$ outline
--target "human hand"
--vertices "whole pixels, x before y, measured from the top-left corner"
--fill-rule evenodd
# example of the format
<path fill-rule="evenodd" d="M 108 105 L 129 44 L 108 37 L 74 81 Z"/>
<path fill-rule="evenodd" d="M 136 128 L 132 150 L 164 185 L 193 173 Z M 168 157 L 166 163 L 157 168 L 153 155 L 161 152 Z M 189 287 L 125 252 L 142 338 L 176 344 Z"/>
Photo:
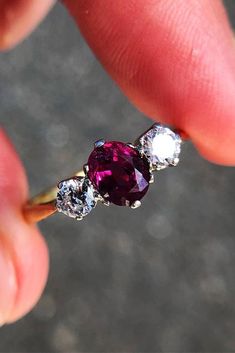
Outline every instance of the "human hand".
<path fill-rule="evenodd" d="M 113 1 L 97 0 L 65 0 L 65 4 L 74 18 L 87 41 L 107 70 L 131 101 L 143 112 L 154 119 L 168 123 L 184 131 L 188 134 L 198 150 L 205 158 L 216 163 L 235 166 L 235 50 L 233 34 L 229 26 L 223 6 L 219 0 L 117 0 Z M 0 134 L 0 265 L 1 270 L 0 283 L 0 323 L 15 321 L 31 309 L 38 299 L 44 287 L 48 271 L 48 254 L 44 240 L 35 226 L 27 224 L 22 215 L 22 207 L 28 197 L 26 177 L 22 166 L 13 148 L 2 130 Z M 11 48 L 28 35 L 54 4 L 54 0 L 45 0 L 40 2 L 36 0 L 1 0 L 0 5 L 0 49 L 5 50 Z M 12 193 L 12 186 L 18 192 Z"/>

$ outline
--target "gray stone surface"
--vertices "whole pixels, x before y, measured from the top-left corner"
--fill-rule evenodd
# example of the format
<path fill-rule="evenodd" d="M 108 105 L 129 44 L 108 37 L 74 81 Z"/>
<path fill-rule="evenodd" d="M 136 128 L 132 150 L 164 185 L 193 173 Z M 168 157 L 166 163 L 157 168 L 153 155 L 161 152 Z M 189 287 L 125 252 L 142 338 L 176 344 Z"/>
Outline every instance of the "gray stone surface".
<path fill-rule="evenodd" d="M 136 210 L 114 207 L 97 207 L 93 213 L 80 223 L 61 215 L 55 216 L 39 225 L 47 240 L 51 257 L 51 268 L 47 287 L 37 307 L 27 316 L 15 324 L 0 329 L 0 352 L 154 352 L 227 352 L 235 351 L 235 224 L 234 211 L 235 205 L 234 170 L 213 165 L 201 159 L 189 143 L 183 147 L 183 160 L 178 168 L 162 171 L 145 199 L 141 208 Z M 94 140 L 101 137 L 130 141 L 150 125 L 150 121 L 133 108 L 105 73 L 88 48 L 62 6 L 57 6 L 31 37 L 13 51 L 0 57 L 0 111 L 1 121 L 16 145 L 27 170 L 32 192 L 36 192 L 69 174 L 85 162 Z M 226 0 L 228 7 L 235 18 L 235 0 Z"/>

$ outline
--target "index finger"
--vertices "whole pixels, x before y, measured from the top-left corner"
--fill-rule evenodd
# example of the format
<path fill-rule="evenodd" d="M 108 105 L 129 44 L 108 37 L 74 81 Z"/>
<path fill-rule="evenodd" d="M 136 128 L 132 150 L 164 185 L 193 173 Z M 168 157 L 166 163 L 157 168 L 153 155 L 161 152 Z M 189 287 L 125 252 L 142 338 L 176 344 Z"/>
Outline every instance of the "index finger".
<path fill-rule="evenodd" d="M 137 107 L 143 112 L 154 119 L 164 121 L 184 131 L 189 135 L 201 154 L 206 158 L 214 162 L 226 165 L 235 165 L 235 119 L 234 115 L 235 107 L 235 51 L 233 34 L 229 25 L 225 11 L 220 0 L 137 0 L 133 1 L 119 0 L 112 1 L 96 0 L 63 0 L 74 17 L 87 41 L 105 67 L 124 92 Z M 9 48 L 26 35 L 39 21 L 52 5 L 55 0 L 46 0 L 42 2 L 27 0 L 22 1 L 16 0 L 12 2 L 6 0 L 2 2 L 0 26 L 0 48 Z M 5 16 L 8 10 L 9 16 Z"/>
<path fill-rule="evenodd" d="M 222 3 L 218 0 L 138 0 L 134 1 L 118 0 L 112 1 L 94 0 L 64 1 L 77 22 L 88 43 L 104 66 L 123 91 L 138 108 L 147 115 L 157 120 L 161 120 L 185 131 L 189 135 L 200 152 L 204 157 L 214 162 L 227 165 L 235 165 L 235 49 L 233 36 Z"/>

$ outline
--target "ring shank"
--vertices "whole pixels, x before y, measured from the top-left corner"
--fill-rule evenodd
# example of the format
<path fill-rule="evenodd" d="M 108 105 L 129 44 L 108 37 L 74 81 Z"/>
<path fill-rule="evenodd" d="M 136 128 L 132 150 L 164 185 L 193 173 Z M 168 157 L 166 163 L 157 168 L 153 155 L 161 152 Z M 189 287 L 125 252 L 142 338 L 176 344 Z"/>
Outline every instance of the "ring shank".
<path fill-rule="evenodd" d="M 28 201 L 23 210 L 24 215 L 27 222 L 32 223 L 36 223 L 40 221 L 57 212 L 56 203 L 56 197 L 58 188 L 56 187 L 52 187 L 37 195 Z M 84 176 L 84 171 L 80 171 L 76 173 L 75 172 L 74 176 Z"/>

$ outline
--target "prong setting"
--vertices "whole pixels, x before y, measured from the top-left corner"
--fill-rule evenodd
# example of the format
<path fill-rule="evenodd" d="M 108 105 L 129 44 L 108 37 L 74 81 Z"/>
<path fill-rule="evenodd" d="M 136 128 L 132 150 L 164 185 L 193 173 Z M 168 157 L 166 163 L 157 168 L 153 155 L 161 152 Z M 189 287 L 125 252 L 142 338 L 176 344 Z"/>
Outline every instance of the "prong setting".
<path fill-rule="evenodd" d="M 56 201 L 56 207 L 58 211 L 63 213 L 68 216 L 79 220 L 83 219 L 87 214 L 91 212 L 96 205 L 97 201 L 97 192 L 90 181 L 87 176 L 83 177 L 75 177 L 65 180 L 61 181 L 58 185 L 58 189 Z"/>
<path fill-rule="evenodd" d="M 141 206 L 141 200 L 154 180 L 154 171 L 159 171 L 168 167 L 175 167 L 179 162 L 179 157 L 182 140 L 179 134 L 160 124 L 154 124 L 151 128 L 141 135 L 135 143 L 124 143 L 116 141 L 106 141 L 102 139 L 97 140 L 94 144 L 94 149 L 90 155 L 87 163 L 83 165 L 84 176 L 76 176 L 58 183 L 58 191 L 55 203 L 57 210 L 77 220 L 82 220 L 96 205 L 100 201 L 103 205 L 108 206 L 112 203 L 121 206 L 125 206 L 135 209 Z"/>
<path fill-rule="evenodd" d="M 94 147 L 97 148 L 101 147 L 105 144 L 105 140 L 104 139 L 100 139 L 98 140 L 94 143 Z"/>
<path fill-rule="evenodd" d="M 104 199 L 101 201 L 103 205 L 108 206 L 110 206 L 110 201 Z"/>
<path fill-rule="evenodd" d="M 151 172 L 150 177 L 149 183 L 151 184 L 154 183 L 154 175 L 151 171 L 150 174 Z"/>
<path fill-rule="evenodd" d="M 85 175 L 87 175 L 89 170 L 89 168 L 88 164 L 84 164 L 83 169 Z"/>
<path fill-rule="evenodd" d="M 152 170 L 161 170 L 169 166 L 176 166 L 179 160 L 179 156 L 181 149 L 182 140 L 179 134 L 166 127 L 161 124 L 154 124 L 150 129 L 140 136 L 139 140 L 136 141 L 137 147 L 141 154 L 145 155 L 152 167 Z"/>
<path fill-rule="evenodd" d="M 136 146 L 135 145 L 131 143 L 127 143 L 126 145 L 134 149 L 136 149 Z"/>
<path fill-rule="evenodd" d="M 103 205 L 108 206 L 110 206 L 110 201 L 106 199 L 110 196 L 109 195 L 107 192 L 103 197 L 100 195 L 100 201 L 101 201 Z"/>
<path fill-rule="evenodd" d="M 175 158 L 172 162 L 171 160 L 170 166 L 176 167 L 177 166 L 179 162 L 179 158 Z"/>
<path fill-rule="evenodd" d="M 129 206 L 133 209 L 135 209 L 140 207 L 141 205 L 141 201 L 137 200 L 135 201 Z"/>
<path fill-rule="evenodd" d="M 77 215 L 76 220 L 79 221 L 83 220 L 84 217 L 82 216 L 78 216 Z"/>

